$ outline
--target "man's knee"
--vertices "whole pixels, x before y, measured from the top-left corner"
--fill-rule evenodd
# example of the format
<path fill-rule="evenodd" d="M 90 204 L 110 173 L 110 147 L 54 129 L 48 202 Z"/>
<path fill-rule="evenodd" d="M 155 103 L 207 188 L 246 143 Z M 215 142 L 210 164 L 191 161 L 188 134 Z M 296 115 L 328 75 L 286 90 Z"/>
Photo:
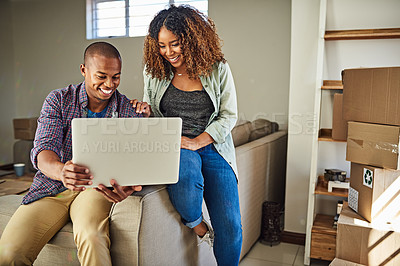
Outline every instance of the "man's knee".
<path fill-rule="evenodd" d="M 33 261 L 32 262 L 27 258 L 26 254 L 24 254 L 16 247 L 11 244 L 0 244 L 0 266 L 19 265 L 32 265 Z"/>
<path fill-rule="evenodd" d="M 78 246 L 86 245 L 95 246 L 101 243 L 108 243 L 109 241 L 109 237 L 107 233 L 103 231 L 94 229 L 83 229 L 85 230 L 80 230 L 75 232 L 75 241 Z"/>

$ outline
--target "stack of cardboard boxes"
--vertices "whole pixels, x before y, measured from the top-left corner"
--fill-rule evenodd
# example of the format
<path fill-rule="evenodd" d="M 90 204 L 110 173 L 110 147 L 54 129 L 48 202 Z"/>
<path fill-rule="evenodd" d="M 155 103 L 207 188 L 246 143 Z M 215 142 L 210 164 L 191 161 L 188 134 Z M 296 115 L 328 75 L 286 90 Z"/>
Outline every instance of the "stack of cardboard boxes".
<path fill-rule="evenodd" d="M 14 133 L 14 137 L 15 139 L 26 140 L 34 140 L 36 130 L 37 126 L 37 121 L 38 117 L 33 117 L 29 118 L 17 118 L 13 119 Z"/>
<path fill-rule="evenodd" d="M 36 172 L 30 160 L 30 152 L 33 146 L 33 142 L 37 126 L 37 121 L 38 117 L 33 117 L 29 118 L 19 118 L 13 119 L 14 137 L 17 141 L 13 144 L 13 163 L 25 163 L 25 170 L 28 172 Z"/>
<path fill-rule="evenodd" d="M 348 206 L 343 209 L 338 222 L 336 250 L 336 258 L 364 265 L 400 265 L 400 212 L 400 160 L 399 156 L 400 134 L 400 67 L 389 67 L 387 68 L 373 68 L 347 69 L 342 72 L 343 90 L 343 96 L 335 96 L 336 109 L 342 102 L 342 124 L 347 122 L 347 130 L 338 128 L 341 133 L 340 138 L 347 135 L 347 145 L 346 160 L 351 161 L 350 185 L 348 201 Z M 335 120 L 333 126 L 333 134 L 335 131 Z"/>

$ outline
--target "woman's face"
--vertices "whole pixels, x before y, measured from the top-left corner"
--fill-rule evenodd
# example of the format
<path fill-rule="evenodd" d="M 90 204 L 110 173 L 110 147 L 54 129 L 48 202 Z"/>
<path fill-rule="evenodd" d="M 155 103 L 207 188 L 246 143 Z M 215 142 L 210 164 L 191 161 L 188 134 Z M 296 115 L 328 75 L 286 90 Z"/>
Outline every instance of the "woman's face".
<path fill-rule="evenodd" d="M 160 53 L 175 69 L 184 68 L 185 66 L 185 62 L 180 43 L 179 42 L 179 38 L 170 31 L 168 30 L 164 27 L 163 26 L 160 30 L 158 38 L 158 44 L 160 48 Z"/>

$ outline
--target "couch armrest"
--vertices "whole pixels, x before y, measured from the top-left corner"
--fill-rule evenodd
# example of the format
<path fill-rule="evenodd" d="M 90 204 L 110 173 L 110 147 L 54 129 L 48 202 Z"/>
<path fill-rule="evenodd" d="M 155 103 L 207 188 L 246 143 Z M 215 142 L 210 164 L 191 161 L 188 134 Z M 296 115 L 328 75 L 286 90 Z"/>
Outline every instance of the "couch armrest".
<path fill-rule="evenodd" d="M 180 217 L 170 202 L 165 184 L 159 186 L 145 186 L 142 191 L 135 193 L 123 201 L 114 205 L 110 215 L 111 217 L 110 229 L 111 243 L 111 253 L 113 265 L 158 265 L 162 266 L 167 265 L 216 265 L 212 251 L 205 243 L 197 247 L 197 238 L 194 232 L 190 229 L 182 224 Z"/>
<path fill-rule="evenodd" d="M 242 145 L 235 148 L 236 154 L 237 155 L 243 152 L 253 149 L 258 146 L 263 145 L 263 144 L 273 142 L 283 137 L 286 137 L 287 139 L 287 131 L 283 130 L 279 130 L 281 131 L 278 131 L 268 135 Z"/>
<path fill-rule="evenodd" d="M 287 135 L 287 131 L 279 131 L 240 146 L 235 148 L 238 171 L 239 196 L 242 220 L 243 236 L 243 240 L 241 258 L 247 253 L 260 236 L 261 228 L 262 205 L 264 201 L 269 200 L 281 202 L 284 198 L 284 188 L 286 173 L 286 161 Z"/>

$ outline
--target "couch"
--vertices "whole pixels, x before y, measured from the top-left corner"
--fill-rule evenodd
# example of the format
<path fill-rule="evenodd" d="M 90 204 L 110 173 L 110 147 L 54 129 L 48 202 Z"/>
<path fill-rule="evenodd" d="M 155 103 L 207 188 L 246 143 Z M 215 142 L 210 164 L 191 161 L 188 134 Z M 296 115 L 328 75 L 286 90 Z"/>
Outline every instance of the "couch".
<path fill-rule="evenodd" d="M 136 192 L 121 203 L 113 205 L 110 214 L 111 253 L 113 265 L 175 265 L 202 265 L 207 266 L 216 265 L 212 250 L 206 243 L 198 244 L 198 239 L 194 233 L 180 222 L 180 216 L 171 205 L 165 185 L 143 187 L 142 191 Z M 262 203 L 267 200 L 274 201 L 284 204 L 287 138 L 287 131 L 278 130 L 278 125 L 267 120 L 258 119 L 252 122 L 246 121 L 239 122 L 232 131 L 237 159 L 238 171 L 239 197 L 242 217 L 243 239 L 241 258 L 246 254 L 260 237 L 262 216 Z M 57 233 L 43 249 L 33 265 L 79 265 L 72 233 L 72 226 L 69 222 Z M 0 234 L 4 229 L 6 224 L 21 202 L 22 195 L 9 195 L 0 197 Z M 209 219 L 206 207 L 203 207 L 205 218 Z"/>

